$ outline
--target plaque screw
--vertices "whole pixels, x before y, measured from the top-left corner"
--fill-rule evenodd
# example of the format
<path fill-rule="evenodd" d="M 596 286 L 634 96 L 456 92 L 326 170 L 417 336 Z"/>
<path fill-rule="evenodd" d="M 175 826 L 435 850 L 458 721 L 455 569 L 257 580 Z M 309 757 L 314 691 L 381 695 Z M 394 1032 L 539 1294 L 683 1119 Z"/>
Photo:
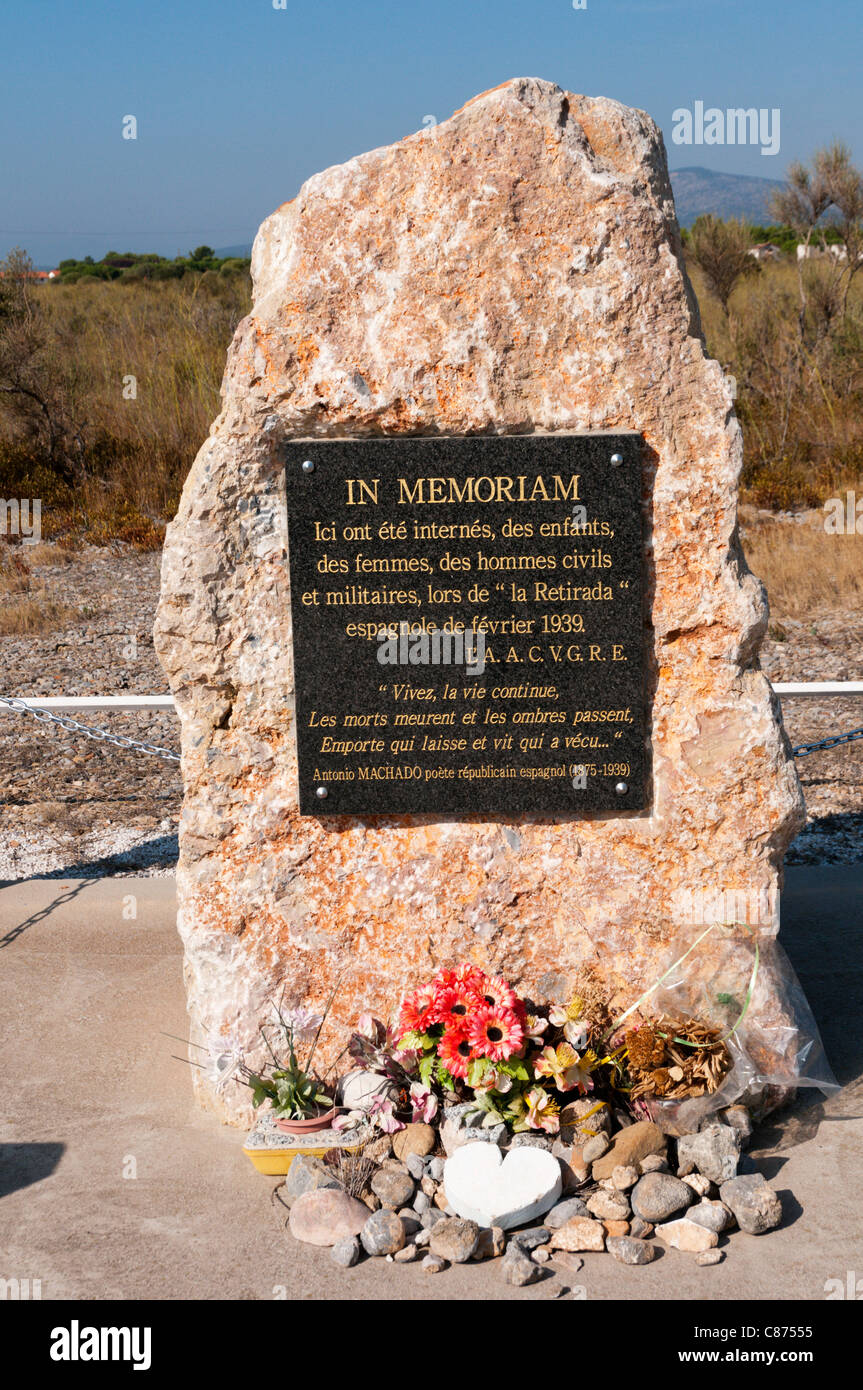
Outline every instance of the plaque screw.
<path fill-rule="evenodd" d="M 324 800 L 328 795 L 328 790 L 326 786 L 318 786 L 315 793 L 318 799 Z"/>
<path fill-rule="evenodd" d="M 627 793 L 628 789 L 628 785 L 625 781 L 620 781 L 615 784 L 615 792 L 619 795 L 623 795 Z"/>
<path fill-rule="evenodd" d="M 612 466 L 619 466 L 623 464 L 623 456 L 619 453 L 613 453 L 610 458 L 610 462 Z"/>
<path fill-rule="evenodd" d="M 315 463 L 311 460 L 304 460 L 301 466 L 304 473 L 312 473 L 315 469 Z"/>

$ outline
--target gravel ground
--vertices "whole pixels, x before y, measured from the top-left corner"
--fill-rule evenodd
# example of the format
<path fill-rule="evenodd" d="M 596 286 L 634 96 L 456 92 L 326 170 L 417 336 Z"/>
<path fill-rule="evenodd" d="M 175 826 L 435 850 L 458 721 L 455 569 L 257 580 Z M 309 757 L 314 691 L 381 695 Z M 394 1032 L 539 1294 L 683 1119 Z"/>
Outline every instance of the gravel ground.
<path fill-rule="evenodd" d="M 82 738 L 24 715 L 0 711 L 0 882 L 36 877 L 166 874 L 175 865 L 182 786 L 177 764 Z M 117 548 L 86 548 L 70 564 L 38 570 L 39 577 L 81 612 L 73 625 L 43 633 L 0 637 L 3 695 L 81 695 L 164 692 L 167 688 L 153 648 L 151 631 L 158 591 L 159 556 Z M 798 763 L 810 820 L 787 854 L 788 864 L 824 864 L 863 861 L 863 745 L 862 741 L 800 759 Z M 772 681 L 863 679 L 863 616 L 849 610 L 819 614 L 803 622 L 782 619 L 761 654 L 765 672 Z M 792 745 L 808 742 L 863 725 L 863 700 L 787 700 L 783 710 Z M 178 746 L 176 722 L 170 713 L 81 714 L 80 721 L 175 750 Z"/>

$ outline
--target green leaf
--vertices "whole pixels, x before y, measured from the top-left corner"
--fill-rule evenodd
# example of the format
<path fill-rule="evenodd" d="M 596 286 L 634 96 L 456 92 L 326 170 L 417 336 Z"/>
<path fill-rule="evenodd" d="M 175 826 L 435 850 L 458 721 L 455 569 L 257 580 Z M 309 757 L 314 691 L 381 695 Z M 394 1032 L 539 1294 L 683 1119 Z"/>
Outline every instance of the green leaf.
<path fill-rule="evenodd" d="M 419 1075 L 423 1085 L 428 1088 L 431 1086 L 435 1069 L 436 1060 L 433 1054 L 430 1053 L 420 1059 L 418 1066 Z"/>
<path fill-rule="evenodd" d="M 479 1086 L 492 1065 L 488 1058 L 480 1058 L 472 1061 L 469 1065 L 467 1079 L 469 1085 L 473 1088 Z"/>
<path fill-rule="evenodd" d="M 437 1079 L 444 1089 L 450 1091 L 455 1092 L 455 1080 L 451 1074 L 439 1060 L 437 1063 Z"/>

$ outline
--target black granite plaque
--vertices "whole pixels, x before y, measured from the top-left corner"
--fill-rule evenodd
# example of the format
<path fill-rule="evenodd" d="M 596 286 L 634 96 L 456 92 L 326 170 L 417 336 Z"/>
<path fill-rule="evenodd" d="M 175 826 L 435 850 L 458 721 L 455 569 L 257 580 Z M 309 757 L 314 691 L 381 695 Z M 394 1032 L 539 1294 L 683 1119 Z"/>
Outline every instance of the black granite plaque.
<path fill-rule="evenodd" d="M 641 436 L 625 434 L 421 438 L 292 442 L 285 451 L 294 653 L 300 809 L 305 814 L 452 813 L 580 815 L 641 810 L 645 803 L 645 730 Z"/>

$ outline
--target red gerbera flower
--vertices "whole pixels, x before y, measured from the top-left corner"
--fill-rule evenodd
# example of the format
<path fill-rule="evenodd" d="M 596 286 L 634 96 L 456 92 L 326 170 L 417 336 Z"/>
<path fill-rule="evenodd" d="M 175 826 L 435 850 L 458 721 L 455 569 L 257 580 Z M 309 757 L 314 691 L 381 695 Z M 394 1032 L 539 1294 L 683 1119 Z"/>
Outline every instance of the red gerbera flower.
<path fill-rule="evenodd" d="M 482 992 L 486 1004 L 492 1008 L 514 1011 L 520 1002 L 514 991 L 502 977 L 486 978 Z"/>
<path fill-rule="evenodd" d="M 468 1066 L 474 1055 L 466 1030 L 458 1027 L 446 1028 L 438 1044 L 438 1057 L 445 1068 L 455 1077 L 466 1079 Z"/>
<path fill-rule="evenodd" d="M 476 994 L 482 995 L 484 986 L 487 980 L 487 975 L 478 967 L 467 963 L 463 963 L 456 968 L 454 975 L 454 983 L 456 987 L 463 987 Z"/>
<path fill-rule="evenodd" d="M 454 986 L 437 992 L 434 1007 L 434 1017 L 436 1022 L 466 1032 L 469 1016 L 477 1009 L 478 999 L 473 992 L 462 986 Z"/>
<path fill-rule="evenodd" d="M 523 1028 L 515 1013 L 511 1010 L 484 1005 L 476 1011 L 471 1020 L 468 1036 L 475 1053 L 495 1061 L 506 1060 L 522 1047 L 524 1040 Z"/>
<path fill-rule="evenodd" d="M 404 998 L 400 1007 L 398 1017 L 398 1037 L 410 1031 L 424 1032 L 434 1021 L 434 1008 L 436 1001 L 436 994 L 433 984 L 428 984 L 418 988 Z"/>

